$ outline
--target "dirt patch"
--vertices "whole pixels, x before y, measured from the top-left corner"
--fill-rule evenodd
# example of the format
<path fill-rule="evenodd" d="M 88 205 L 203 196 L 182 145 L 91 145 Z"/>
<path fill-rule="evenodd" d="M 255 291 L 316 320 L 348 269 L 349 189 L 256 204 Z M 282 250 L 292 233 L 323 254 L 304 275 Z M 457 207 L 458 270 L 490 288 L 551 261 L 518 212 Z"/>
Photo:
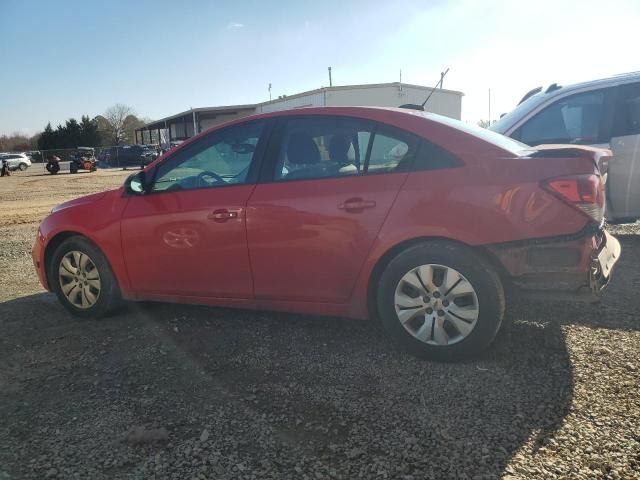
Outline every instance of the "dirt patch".
<path fill-rule="evenodd" d="M 84 195 L 120 186 L 133 171 L 113 170 L 99 170 L 93 173 L 83 172 L 72 175 L 66 172 L 55 175 L 44 174 L 38 171 L 37 166 L 35 170 L 15 173 L 8 177 L 0 178 L 0 205 L 2 205 L 2 214 L 0 218 L 0 226 L 38 222 L 47 215 L 54 206 L 65 201 Z"/>

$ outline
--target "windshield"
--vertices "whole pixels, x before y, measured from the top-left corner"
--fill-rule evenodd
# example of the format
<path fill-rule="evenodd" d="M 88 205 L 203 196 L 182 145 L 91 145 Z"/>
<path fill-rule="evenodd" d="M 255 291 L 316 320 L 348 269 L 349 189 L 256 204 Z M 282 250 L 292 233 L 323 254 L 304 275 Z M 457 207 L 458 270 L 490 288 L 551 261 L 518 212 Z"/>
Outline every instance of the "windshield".
<path fill-rule="evenodd" d="M 517 106 L 510 112 L 503 116 L 489 127 L 490 130 L 496 132 L 504 134 L 504 133 L 530 111 L 540 104 L 544 100 L 545 94 L 541 92 L 533 95 Z"/>
<path fill-rule="evenodd" d="M 490 130 L 472 124 L 468 124 L 458 120 L 443 116 L 424 112 L 415 112 L 429 119 L 435 120 L 440 123 L 450 126 L 481 139 L 513 154 L 519 156 L 523 155 L 523 151 L 530 148 L 528 145 Z"/>

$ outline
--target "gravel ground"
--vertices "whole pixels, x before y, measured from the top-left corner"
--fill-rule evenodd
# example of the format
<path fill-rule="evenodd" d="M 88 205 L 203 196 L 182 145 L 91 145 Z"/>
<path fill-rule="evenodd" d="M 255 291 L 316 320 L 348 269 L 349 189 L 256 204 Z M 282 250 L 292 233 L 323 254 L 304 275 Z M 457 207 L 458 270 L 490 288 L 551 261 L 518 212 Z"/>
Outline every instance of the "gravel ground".
<path fill-rule="evenodd" d="M 623 242 L 623 257 L 609 290 L 600 305 L 537 303 L 512 305 L 511 322 L 486 354 L 467 363 L 441 364 L 416 360 L 391 345 L 373 322 L 161 304 L 134 304 L 109 320 L 81 322 L 72 318 L 37 284 L 29 253 L 39 219 L 58 201 L 121 183 L 124 175 L 116 171 L 72 176 L 15 175 L 0 181 L 0 370 L 0 479 L 35 478 L 123 479 L 127 478 L 190 479 L 457 478 L 543 478 L 640 478 L 640 367 L 637 360 L 640 352 L 640 224 L 612 228 Z"/>

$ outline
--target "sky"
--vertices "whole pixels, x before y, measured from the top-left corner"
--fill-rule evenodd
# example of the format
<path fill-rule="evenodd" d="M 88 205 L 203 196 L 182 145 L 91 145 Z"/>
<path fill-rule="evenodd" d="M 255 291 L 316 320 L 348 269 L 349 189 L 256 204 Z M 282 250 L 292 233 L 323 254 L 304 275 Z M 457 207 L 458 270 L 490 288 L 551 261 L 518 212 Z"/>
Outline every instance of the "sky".
<path fill-rule="evenodd" d="M 553 83 L 568 84 L 640 69 L 640 57 L 637 52 L 640 18 L 640 0 L 577 1 L 567 0 L 506 1 L 498 0 L 383 0 L 245 1 L 163 0 L 107 1 L 67 0 L 0 0 L 0 134 L 22 133 L 30 135 L 42 130 L 49 120 L 54 127 L 71 117 L 96 116 L 117 102 L 129 105 L 142 117 L 157 119 L 191 108 L 261 102 L 269 99 L 268 84 L 272 83 L 272 96 L 289 95 L 328 85 L 327 66 L 332 66 L 333 85 L 396 82 L 402 69 L 402 82 L 434 86 L 443 70 L 450 68 L 443 87 L 463 92 L 462 120 L 472 122 L 489 118 L 489 88 L 491 92 L 491 120 L 512 109 L 528 89 Z"/>

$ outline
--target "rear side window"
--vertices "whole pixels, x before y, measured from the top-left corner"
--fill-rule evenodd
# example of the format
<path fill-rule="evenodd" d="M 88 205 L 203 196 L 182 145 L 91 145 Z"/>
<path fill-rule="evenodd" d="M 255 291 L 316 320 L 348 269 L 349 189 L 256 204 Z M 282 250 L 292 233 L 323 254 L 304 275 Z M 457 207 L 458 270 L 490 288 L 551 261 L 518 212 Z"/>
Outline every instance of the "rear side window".
<path fill-rule="evenodd" d="M 640 83 L 618 86 L 613 126 L 612 131 L 612 137 L 617 137 L 640 134 Z"/>
<path fill-rule="evenodd" d="M 398 132 L 393 132 L 387 131 L 384 127 L 376 130 L 373 141 L 367 168 L 367 173 L 376 173 L 408 170 L 414 157 L 417 146 L 417 140 L 412 136 Z"/>
<path fill-rule="evenodd" d="M 420 138 L 410 133 L 384 126 L 378 126 L 375 131 L 370 156 L 367 163 L 367 173 L 391 172 L 412 170 L 418 171 L 460 167 L 464 163 L 450 152 L 443 148 L 425 139 Z"/>
<path fill-rule="evenodd" d="M 547 107 L 528 121 L 514 133 L 513 137 L 528 145 L 537 145 L 547 143 L 593 144 L 599 142 L 602 136 L 601 128 L 605 101 L 605 89 L 573 95 L 559 100 Z"/>
<path fill-rule="evenodd" d="M 389 126 L 359 119 L 343 117 L 309 117 L 287 119 L 282 134 L 275 168 L 274 181 L 329 178 L 390 173 L 414 170 L 428 170 L 461 166 L 462 162 L 449 152 L 442 148 L 405 131 Z"/>
<path fill-rule="evenodd" d="M 308 118 L 296 118 L 287 120 L 283 135 L 275 171 L 275 180 L 296 180 L 359 175 L 363 171 L 367 149 L 371 139 L 372 131 L 369 123 L 356 119 L 328 117 L 310 117 Z"/>

